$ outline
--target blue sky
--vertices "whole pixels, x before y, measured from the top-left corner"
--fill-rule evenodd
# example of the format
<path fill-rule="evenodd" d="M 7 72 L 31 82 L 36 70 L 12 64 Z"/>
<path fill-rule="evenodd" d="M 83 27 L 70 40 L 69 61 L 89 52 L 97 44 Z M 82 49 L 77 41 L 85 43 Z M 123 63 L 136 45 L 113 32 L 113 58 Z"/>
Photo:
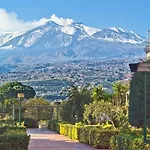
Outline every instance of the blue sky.
<path fill-rule="evenodd" d="M 70 18 L 78 22 L 82 22 L 87 25 L 90 26 L 102 29 L 102 28 L 109 27 L 120 27 L 127 30 L 131 30 L 140 34 L 146 37 L 147 31 L 150 27 L 150 1 L 146 0 L 1 0 L 0 3 L 0 8 L 1 8 L 5 9 L 8 13 L 13 12 L 17 13 L 18 19 L 20 19 L 26 21 L 38 20 L 44 17 L 49 18 L 50 18 L 52 14 L 56 14 L 56 16 L 66 18 Z"/>

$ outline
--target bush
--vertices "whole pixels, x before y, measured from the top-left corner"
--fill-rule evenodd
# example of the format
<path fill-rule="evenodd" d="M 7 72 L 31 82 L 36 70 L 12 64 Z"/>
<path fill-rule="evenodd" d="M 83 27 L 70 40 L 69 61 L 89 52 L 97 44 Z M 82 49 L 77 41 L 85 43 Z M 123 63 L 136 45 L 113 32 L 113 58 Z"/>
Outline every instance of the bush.
<path fill-rule="evenodd" d="M 12 126 L 14 122 L 14 121 L 10 119 L 8 120 L 0 119 L 0 126 Z"/>
<path fill-rule="evenodd" d="M 73 139 L 77 140 L 78 138 L 77 129 L 79 128 L 77 126 L 69 124 L 59 124 L 60 126 L 60 134 L 67 136 L 68 136 L 72 139 Z"/>
<path fill-rule="evenodd" d="M 60 133 L 60 129 L 59 122 L 56 120 L 51 120 L 53 121 L 49 121 L 48 124 L 48 129 L 52 130 L 53 131 L 57 131 L 55 132 Z"/>
<path fill-rule="evenodd" d="M 143 140 L 143 136 L 138 136 L 130 134 L 118 134 L 120 135 L 113 136 L 110 141 L 110 146 L 112 150 L 150 150 L 150 144 L 144 144 Z"/>
<path fill-rule="evenodd" d="M 6 131 L 7 127 L 5 125 L 4 127 L 0 127 L 0 134 L 2 134 Z"/>
<path fill-rule="evenodd" d="M 110 129 L 111 128 L 118 128 L 124 126 L 124 124 L 128 123 L 127 110 L 129 109 L 126 107 L 122 107 L 114 106 L 109 102 L 105 102 L 101 100 L 102 101 L 94 101 L 88 105 L 85 105 L 85 110 L 83 116 L 83 121 L 87 124 L 93 125 L 96 124 L 105 124 L 106 126 L 107 129 L 109 124 Z"/>
<path fill-rule="evenodd" d="M 110 141 L 110 138 L 115 135 L 118 134 L 119 131 L 117 130 L 94 130 L 92 131 L 91 131 L 89 144 L 96 148 L 100 148 L 105 149 L 106 147 L 106 149 L 110 148 L 110 143 L 109 145 Z"/>
<path fill-rule="evenodd" d="M 118 130 L 114 130 L 106 129 L 108 130 L 103 129 L 93 128 L 89 129 L 91 128 L 86 128 L 82 127 L 78 129 L 78 139 L 80 142 L 88 144 L 96 148 L 101 148 L 103 149 L 108 148 L 111 146 L 109 145 L 110 139 L 111 137 L 118 134 L 119 131 Z"/>
<path fill-rule="evenodd" d="M 38 127 L 38 123 L 35 119 L 31 118 L 26 118 L 24 121 L 24 126 L 28 128 L 37 128 Z"/>
<path fill-rule="evenodd" d="M 78 141 L 83 143 L 88 144 L 96 148 L 108 148 L 110 147 L 109 142 L 110 144 L 110 138 L 115 135 L 118 134 L 119 131 L 118 130 L 106 129 L 102 129 L 102 127 L 98 125 L 85 125 L 85 126 L 80 124 L 72 125 L 71 124 L 59 123 L 55 121 L 50 121 L 48 127 L 50 129 L 59 133 L 63 135 L 68 136 L 72 139 L 78 140 Z"/>
<path fill-rule="evenodd" d="M 6 131 L 2 134 L 0 134 L 0 149 L 3 150 L 28 150 L 29 141 L 30 139 L 30 135 L 29 137 L 26 133 L 26 129 L 24 128 L 11 127 L 11 128 L 8 127 Z"/>

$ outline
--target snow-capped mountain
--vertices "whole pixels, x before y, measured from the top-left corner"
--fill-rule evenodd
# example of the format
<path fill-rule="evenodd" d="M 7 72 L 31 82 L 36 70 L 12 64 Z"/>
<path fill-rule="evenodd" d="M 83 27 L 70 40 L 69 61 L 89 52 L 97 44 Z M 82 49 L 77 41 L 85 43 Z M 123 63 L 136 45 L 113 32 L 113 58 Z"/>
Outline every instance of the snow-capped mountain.
<path fill-rule="evenodd" d="M 26 32 L 24 31 L 21 31 L 17 32 L 10 32 L 0 33 L 0 46 L 14 38 Z"/>
<path fill-rule="evenodd" d="M 102 30 L 98 32 L 97 32 L 93 35 L 95 38 L 108 40 L 111 41 L 121 42 L 125 43 L 140 44 L 144 42 L 145 42 L 145 38 L 137 34 L 132 31 L 129 32 L 124 30 L 120 28 L 106 28 Z"/>
<path fill-rule="evenodd" d="M 76 59 L 98 59 L 116 57 L 131 57 L 135 55 L 144 55 L 143 47 L 144 49 L 146 39 L 143 37 L 131 31 L 126 31 L 120 28 L 106 28 L 101 30 L 96 28 L 86 26 L 82 23 L 73 22 L 72 24 L 64 26 L 58 24 L 53 21 L 49 21 L 43 25 L 38 27 L 31 30 L 14 33 L 8 33 L 0 34 L 0 61 L 6 62 L 13 59 L 20 63 L 28 60 L 28 59 L 36 61 L 37 60 L 43 62 L 52 60 L 54 61 Z"/>

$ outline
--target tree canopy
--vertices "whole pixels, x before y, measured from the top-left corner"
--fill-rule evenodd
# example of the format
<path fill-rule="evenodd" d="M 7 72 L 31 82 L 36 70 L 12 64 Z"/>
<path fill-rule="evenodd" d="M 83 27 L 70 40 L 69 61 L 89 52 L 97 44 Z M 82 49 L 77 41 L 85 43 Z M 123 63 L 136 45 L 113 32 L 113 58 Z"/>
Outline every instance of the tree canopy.
<path fill-rule="evenodd" d="M 70 90 L 68 96 L 68 100 L 62 103 L 62 105 L 61 116 L 64 121 L 68 121 L 72 123 L 82 121 L 83 119 L 84 105 L 86 104 L 88 104 L 92 101 L 91 96 L 91 92 L 86 88 L 88 87 L 81 87 L 81 88 L 73 86 Z"/>
<path fill-rule="evenodd" d="M 129 87 L 129 85 L 124 83 L 119 82 L 115 82 L 114 84 L 113 82 L 113 88 L 114 92 L 115 102 L 114 101 L 115 105 L 120 106 L 124 106 L 126 103 L 126 92 L 128 91 Z"/>
<path fill-rule="evenodd" d="M 105 96 L 105 91 L 103 89 L 102 85 L 97 86 L 99 87 L 95 87 L 93 88 L 91 98 L 92 96 L 93 100 L 97 101 L 100 100 L 104 100 Z"/>
<path fill-rule="evenodd" d="M 131 82 L 130 88 L 130 92 L 129 109 L 129 121 L 131 124 L 132 125 L 138 127 L 142 127 L 144 122 L 144 100 L 145 90 L 144 88 L 145 84 L 144 72 L 135 72 Z M 150 126 L 150 100 L 149 102 L 150 96 L 150 74 L 148 71 L 146 74 L 146 88 L 147 86 L 146 93 L 147 111 L 147 116 L 148 122 L 147 120 L 147 125 Z"/>
<path fill-rule="evenodd" d="M 20 93 L 24 93 L 24 98 L 26 99 L 33 98 L 35 95 L 36 94 L 34 89 L 32 87 L 25 85 L 24 85 L 20 82 L 8 82 L 6 83 L 1 86 L 0 87 L 0 94 L 3 95 L 4 98 L 9 99 L 13 98 L 17 98 L 17 94 Z"/>

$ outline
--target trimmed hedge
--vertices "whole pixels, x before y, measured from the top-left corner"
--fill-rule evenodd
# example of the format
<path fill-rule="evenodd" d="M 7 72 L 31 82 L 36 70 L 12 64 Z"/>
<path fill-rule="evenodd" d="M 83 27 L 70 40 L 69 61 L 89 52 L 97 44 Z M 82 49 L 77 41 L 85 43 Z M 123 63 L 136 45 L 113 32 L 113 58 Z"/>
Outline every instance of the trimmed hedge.
<path fill-rule="evenodd" d="M 106 129 L 100 129 L 96 128 L 92 129 L 91 127 L 91 129 L 84 127 L 86 128 L 82 127 L 84 128 L 78 128 L 78 139 L 80 142 L 88 144 L 96 148 L 104 149 L 108 149 L 110 146 L 110 138 L 113 136 L 118 134 L 119 132 L 118 130 Z"/>
<path fill-rule="evenodd" d="M 16 123 L 16 121 L 14 122 L 14 121 L 10 119 L 8 120 L 4 120 L 0 119 L 0 126 L 12 126 L 14 124 L 12 123 Z"/>
<path fill-rule="evenodd" d="M 50 121 L 48 123 L 48 129 L 52 130 L 53 131 L 57 131 L 55 132 L 60 133 L 60 126 L 58 122 L 54 120 Z"/>
<path fill-rule="evenodd" d="M 63 135 L 68 136 L 72 139 L 78 140 L 78 127 L 74 125 L 68 124 L 62 124 L 60 123 L 59 125 L 60 129 L 59 133 Z"/>
<path fill-rule="evenodd" d="M 110 138 L 115 135 L 118 134 L 119 131 L 118 130 L 106 129 L 101 129 L 101 127 L 96 125 L 97 126 L 81 126 L 73 125 L 69 124 L 59 123 L 55 121 L 50 121 L 48 127 L 49 129 L 53 131 L 57 131 L 59 133 L 63 135 L 68 136 L 72 139 L 78 140 L 79 142 L 83 143 L 88 144 L 96 148 L 100 148 L 107 149 L 110 147 Z"/>
<path fill-rule="evenodd" d="M 2 134 L 0 134 L 0 150 L 28 150 L 29 141 L 30 139 L 30 135 L 29 137 L 26 133 L 26 129 L 24 128 L 12 127 L 8 127 L 4 133 Z"/>
<path fill-rule="evenodd" d="M 143 140 L 143 136 L 138 136 L 131 134 L 121 134 L 111 137 L 110 144 L 111 150 L 150 150 L 150 144 L 144 144 Z"/>

